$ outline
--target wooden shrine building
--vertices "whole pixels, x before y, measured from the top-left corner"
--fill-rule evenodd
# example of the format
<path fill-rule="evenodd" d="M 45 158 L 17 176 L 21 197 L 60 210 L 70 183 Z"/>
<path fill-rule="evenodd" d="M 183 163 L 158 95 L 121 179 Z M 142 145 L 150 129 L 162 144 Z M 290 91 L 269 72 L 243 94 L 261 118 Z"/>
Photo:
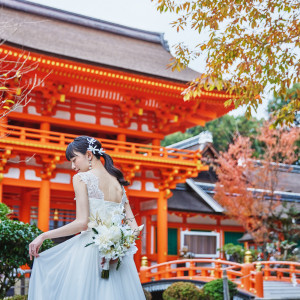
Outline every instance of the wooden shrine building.
<path fill-rule="evenodd" d="M 20 221 L 35 223 L 43 231 L 71 222 L 75 216 L 75 204 L 72 186 L 72 172 L 70 163 L 65 159 L 66 145 L 79 135 L 88 135 L 100 139 L 106 152 L 112 156 L 116 165 L 122 169 L 127 180 L 132 181 L 127 193 L 138 223 L 145 223 L 145 229 L 136 259 L 138 266 L 141 254 L 150 256 L 153 261 L 162 262 L 168 260 L 168 227 L 177 226 L 182 220 L 181 216 L 168 212 L 168 200 L 177 184 L 186 182 L 188 178 L 195 177 L 208 167 L 202 165 L 200 151 L 166 148 L 159 146 L 165 135 L 197 125 L 202 125 L 227 113 L 232 108 L 224 108 L 223 103 L 231 97 L 219 91 L 204 92 L 194 101 L 184 102 L 181 94 L 187 82 L 196 77 L 197 73 L 189 69 L 179 73 L 166 68 L 171 57 L 168 46 L 162 34 L 127 27 L 23 1 L 11 0 L 0 0 L 0 19 L 5 28 L 1 28 L 0 60 L 29 67 L 30 71 L 24 73 L 18 82 L 7 79 L 4 83 L 11 93 L 2 93 L 2 115 L 13 109 L 2 120 L 0 146 L 1 165 L 0 200 L 12 207 Z M 30 93 L 31 100 L 27 105 L 12 109 L 24 86 L 30 87 L 37 83 Z M 214 224 L 203 224 L 202 228 L 214 230 Z"/>

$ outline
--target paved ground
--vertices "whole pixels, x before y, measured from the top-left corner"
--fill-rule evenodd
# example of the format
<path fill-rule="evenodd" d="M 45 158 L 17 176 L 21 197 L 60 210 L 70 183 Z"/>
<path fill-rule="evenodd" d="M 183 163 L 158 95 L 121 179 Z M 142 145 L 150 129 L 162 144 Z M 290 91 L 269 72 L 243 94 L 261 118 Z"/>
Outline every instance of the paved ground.
<path fill-rule="evenodd" d="M 294 287 L 292 283 L 286 282 L 264 281 L 264 300 L 268 299 L 269 300 L 281 299 L 290 300 L 288 299 L 300 300 L 300 284 L 298 284 Z"/>

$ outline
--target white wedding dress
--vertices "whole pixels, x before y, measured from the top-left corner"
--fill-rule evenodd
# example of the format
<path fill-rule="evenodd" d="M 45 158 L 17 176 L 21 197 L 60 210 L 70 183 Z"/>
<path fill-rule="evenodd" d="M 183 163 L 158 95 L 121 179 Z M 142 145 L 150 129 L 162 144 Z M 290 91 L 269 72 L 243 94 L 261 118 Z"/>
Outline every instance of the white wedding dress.
<path fill-rule="evenodd" d="M 93 245 L 85 247 L 86 244 L 91 241 L 91 231 L 84 231 L 70 239 L 41 253 L 39 257 L 35 258 L 30 279 L 28 298 L 30 300 L 136 300 L 145 299 L 145 298 L 134 261 L 132 255 L 125 256 L 118 270 L 116 270 L 116 263 L 110 265 L 109 279 L 101 279 L 101 267 L 98 249 Z M 109 209 L 117 205 L 123 205 L 128 200 L 123 187 L 123 196 L 120 204 L 109 201 L 105 201 L 103 193 L 98 186 L 98 177 L 90 171 L 78 173 L 81 179 L 87 186 L 89 199 L 90 213 L 94 215 L 97 210 Z"/>

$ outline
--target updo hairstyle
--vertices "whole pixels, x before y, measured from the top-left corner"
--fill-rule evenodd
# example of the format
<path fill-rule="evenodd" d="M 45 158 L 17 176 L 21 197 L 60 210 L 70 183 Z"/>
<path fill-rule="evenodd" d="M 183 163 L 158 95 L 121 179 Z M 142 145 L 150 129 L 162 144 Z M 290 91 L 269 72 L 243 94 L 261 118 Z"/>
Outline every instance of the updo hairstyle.
<path fill-rule="evenodd" d="M 124 179 L 124 175 L 119 169 L 114 166 L 112 157 L 103 151 L 101 143 L 96 139 L 86 136 L 80 136 L 75 138 L 73 142 L 68 145 L 66 151 L 66 157 L 68 161 L 77 155 L 73 152 L 79 152 L 84 155 L 86 154 L 87 150 L 90 150 L 92 145 L 93 150 L 91 151 L 94 156 L 98 159 L 103 156 L 104 162 L 104 166 L 108 173 L 117 178 L 117 179 L 121 185 L 126 186 L 130 183 Z"/>

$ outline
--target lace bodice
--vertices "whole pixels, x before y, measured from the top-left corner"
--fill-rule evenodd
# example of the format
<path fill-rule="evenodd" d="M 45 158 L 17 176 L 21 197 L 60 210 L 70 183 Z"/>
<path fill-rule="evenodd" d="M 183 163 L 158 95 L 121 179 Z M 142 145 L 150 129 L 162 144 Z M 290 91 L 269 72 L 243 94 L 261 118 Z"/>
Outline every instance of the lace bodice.
<path fill-rule="evenodd" d="M 94 214 L 99 210 L 105 210 L 111 208 L 109 207 L 123 206 L 128 201 L 124 187 L 122 186 L 123 193 L 121 202 L 119 203 L 104 200 L 104 196 L 103 192 L 99 189 L 98 183 L 99 179 L 98 178 L 93 172 L 89 171 L 85 172 L 81 172 L 77 174 L 79 175 L 81 181 L 82 181 L 86 184 L 88 193 L 89 200 L 90 214 L 96 215 Z"/>

